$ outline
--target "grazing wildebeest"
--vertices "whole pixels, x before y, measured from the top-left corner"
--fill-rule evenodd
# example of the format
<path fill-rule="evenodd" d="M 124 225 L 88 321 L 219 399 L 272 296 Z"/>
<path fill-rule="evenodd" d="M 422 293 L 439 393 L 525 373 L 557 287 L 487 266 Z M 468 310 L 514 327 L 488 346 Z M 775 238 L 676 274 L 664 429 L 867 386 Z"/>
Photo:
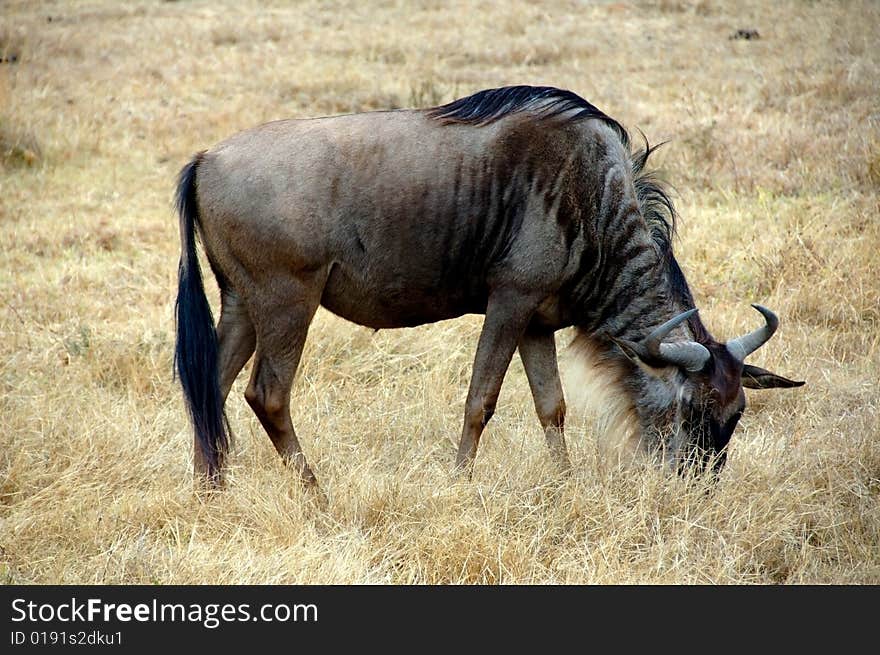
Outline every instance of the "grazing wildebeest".
<path fill-rule="evenodd" d="M 561 467 L 569 467 L 563 432 L 565 405 L 557 367 L 554 331 L 576 325 L 580 349 L 604 374 L 630 419 L 636 450 L 662 451 L 674 467 L 693 461 L 721 469 L 727 444 L 745 405 L 743 389 L 802 385 L 743 362 L 770 337 L 779 323 L 771 311 L 756 305 L 766 322 L 760 329 L 725 344 L 715 341 L 698 318 L 689 288 L 672 252 L 673 204 L 644 167 L 652 148 L 631 155 L 628 135 L 620 124 L 572 92 L 548 87 L 519 86 L 487 90 L 433 109 L 377 112 L 316 119 L 275 121 L 238 134 L 197 156 L 181 171 L 177 193 L 181 238 L 175 362 L 195 431 L 196 475 L 218 484 L 229 437 L 223 407 L 235 377 L 255 352 L 246 398 L 280 455 L 311 485 L 315 481 L 289 416 L 290 391 L 311 320 L 319 305 L 355 323 L 377 329 L 415 326 L 472 313 L 486 314 L 472 371 L 456 467 L 470 476 L 480 435 L 493 413 L 505 371 L 518 347 L 550 451 Z M 222 306 L 216 332 L 196 254 L 196 228 L 220 289 Z"/>

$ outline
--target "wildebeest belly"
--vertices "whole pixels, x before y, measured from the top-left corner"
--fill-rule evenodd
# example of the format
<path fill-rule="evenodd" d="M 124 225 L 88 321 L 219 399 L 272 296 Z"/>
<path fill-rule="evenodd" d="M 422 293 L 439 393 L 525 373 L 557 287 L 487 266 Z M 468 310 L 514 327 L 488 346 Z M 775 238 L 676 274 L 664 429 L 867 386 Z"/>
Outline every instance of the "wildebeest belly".
<path fill-rule="evenodd" d="M 371 275 L 369 269 L 358 270 L 350 265 L 338 263 L 332 266 L 321 300 L 322 306 L 341 317 L 358 324 L 376 329 L 411 327 L 457 317 L 470 313 L 485 313 L 487 293 L 478 290 L 450 287 L 441 281 L 431 281 L 408 278 L 390 273 Z"/>

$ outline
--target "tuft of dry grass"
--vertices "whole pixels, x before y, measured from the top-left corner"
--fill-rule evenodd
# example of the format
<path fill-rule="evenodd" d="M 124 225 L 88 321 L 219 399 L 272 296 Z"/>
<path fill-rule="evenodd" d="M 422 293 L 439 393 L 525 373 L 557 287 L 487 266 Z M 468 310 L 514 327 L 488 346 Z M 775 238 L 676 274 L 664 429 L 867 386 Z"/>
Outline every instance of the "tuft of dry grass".
<path fill-rule="evenodd" d="M 0 124 L 0 163 L 4 168 L 16 166 L 34 166 L 39 162 L 41 155 L 41 149 L 35 136 L 29 132 Z"/>
<path fill-rule="evenodd" d="M 574 3 L 462 3 L 253 2 L 6 2 L 0 30 L 0 400 L 0 580 L 10 583 L 880 583 L 880 284 L 876 254 L 880 248 L 880 133 L 875 105 L 880 84 L 880 8 L 873 2 L 834 3 L 669 1 Z M 241 397 L 246 375 L 240 376 L 227 407 L 236 438 L 226 491 L 198 500 L 190 488 L 191 440 L 179 390 L 170 377 L 178 226 L 170 202 L 175 173 L 191 154 L 238 130 L 269 119 L 439 103 L 478 89 L 513 83 L 550 84 L 574 90 L 653 141 L 670 140 L 656 157 L 675 188 L 683 220 L 676 249 L 708 325 L 720 339 L 748 330 L 759 321 L 748 302 L 770 305 L 782 316 L 782 328 L 754 363 L 808 380 L 801 390 L 749 392 L 749 407 L 734 438 L 729 465 L 716 487 L 651 470 L 611 471 L 597 455 L 595 424 L 578 406 L 571 407 L 568 433 L 575 473 L 560 479 L 548 461 L 521 364 L 515 359 L 480 449 L 473 483 L 456 482 L 450 474 L 480 317 L 375 334 L 320 311 L 312 328 L 294 392 L 294 421 L 328 498 L 320 503 L 297 488 Z M 757 30 L 760 39 L 729 39 L 739 29 Z"/>

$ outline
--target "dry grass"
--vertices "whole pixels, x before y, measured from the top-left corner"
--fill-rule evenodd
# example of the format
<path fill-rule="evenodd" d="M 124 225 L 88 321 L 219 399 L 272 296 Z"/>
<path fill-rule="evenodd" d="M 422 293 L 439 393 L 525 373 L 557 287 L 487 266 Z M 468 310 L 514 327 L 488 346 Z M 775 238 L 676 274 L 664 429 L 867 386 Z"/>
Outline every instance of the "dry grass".
<path fill-rule="evenodd" d="M 392 583 L 731 583 L 880 582 L 880 329 L 880 193 L 880 50 L 880 9 L 875 2 L 600 2 L 592 3 L 304 2 L 40 2 L 4 1 L 0 27 L 0 62 L 0 349 L 0 579 L 17 583 L 387 582 Z M 201 503 L 190 494 L 191 445 L 179 389 L 171 380 L 172 322 L 178 239 L 170 198 L 175 174 L 190 154 L 239 129 L 274 118 L 433 103 L 507 82 L 570 87 L 654 141 L 671 140 L 658 159 L 676 187 L 683 220 L 678 252 L 707 321 L 721 339 L 745 330 L 759 319 L 747 302 L 765 302 L 782 316 L 782 330 L 755 362 L 808 380 L 803 390 L 753 392 L 723 479 L 715 491 L 650 470 L 609 473 L 598 459 L 592 423 L 573 408 L 569 434 L 576 473 L 562 480 L 551 472 L 521 367 L 515 360 L 478 458 L 474 483 L 453 483 L 449 475 L 480 319 L 472 317 L 417 329 L 372 333 L 321 312 L 314 325 L 295 392 L 294 420 L 329 498 L 325 508 L 303 496 L 279 462 L 236 387 L 227 409 L 237 435 L 228 490 Z M 728 39 L 737 29 L 758 29 L 760 39 Z"/>

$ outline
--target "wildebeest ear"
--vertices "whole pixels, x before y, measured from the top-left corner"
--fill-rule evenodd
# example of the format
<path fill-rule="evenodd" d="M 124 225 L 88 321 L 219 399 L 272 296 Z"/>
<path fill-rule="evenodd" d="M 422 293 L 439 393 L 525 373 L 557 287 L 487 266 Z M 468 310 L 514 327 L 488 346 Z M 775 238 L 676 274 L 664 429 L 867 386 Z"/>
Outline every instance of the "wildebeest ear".
<path fill-rule="evenodd" d="M 742 378 L 742 386 L 754 389 L 785 388 L 799 387 L 804 385 L 805 381 L 794 381 L 778 375 L 759 367 L 747 364 L 743 367 Z"/>
<path fill-rule="evenodd" d="M 648 373 L 654 375 L 660 375 L 664 365 L 645 355 L 642 348 L 637 344 L 630 341 L 609 336 L 609 338 L 623 353 L 632 362 Z"/>
<path fill-rule="evenodd" d="M 622 351 L 624 355 L 634 363 L 638 363 L 640 358 L 638 357 L 636 344 L 624 339 L 619 339 L 612 336 L 607 337 Z"/>

